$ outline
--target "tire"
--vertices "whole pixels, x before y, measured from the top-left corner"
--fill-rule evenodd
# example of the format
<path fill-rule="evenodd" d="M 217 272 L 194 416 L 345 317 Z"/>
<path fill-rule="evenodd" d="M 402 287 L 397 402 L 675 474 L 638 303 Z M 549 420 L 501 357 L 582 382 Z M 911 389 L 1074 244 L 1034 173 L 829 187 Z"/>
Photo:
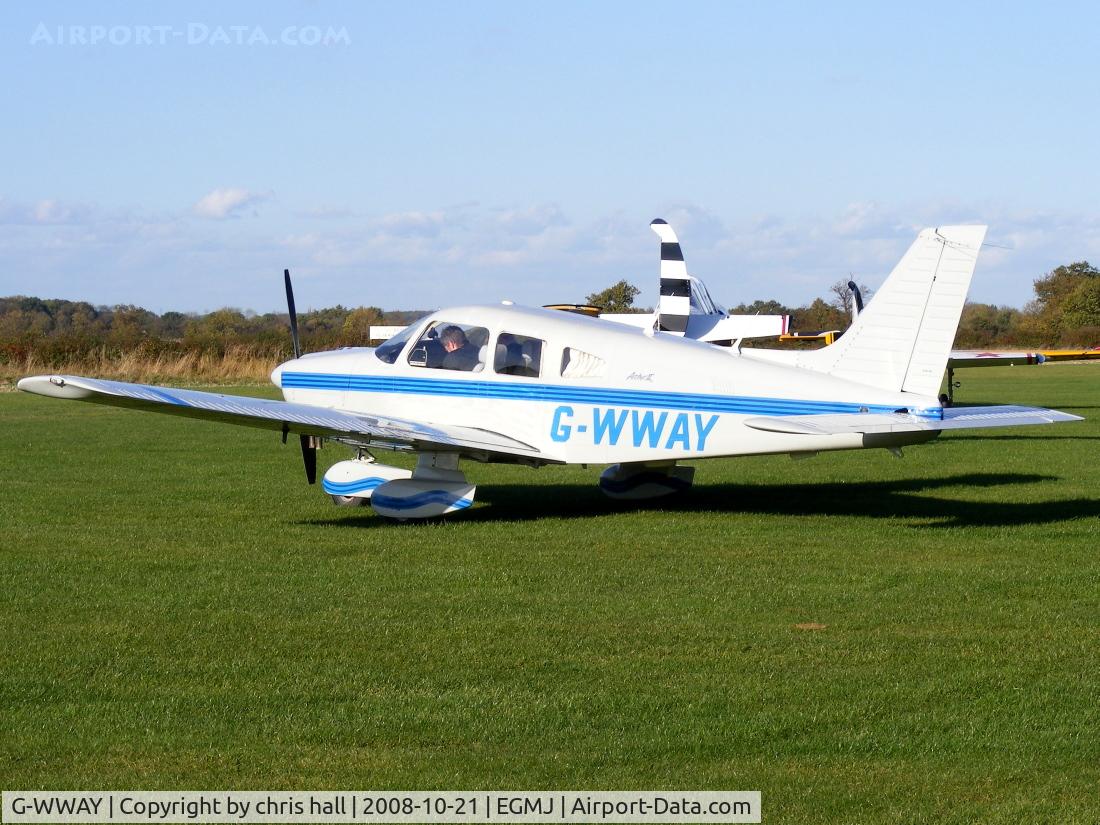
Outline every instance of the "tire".
<path fill-rule="evenodd" d="M 332 500 L 335 505 L 341 507 L 346 507 L 365 506 L 369 504 L 369 499 L 360 497 L 353 496 L 331 495 Z"/>

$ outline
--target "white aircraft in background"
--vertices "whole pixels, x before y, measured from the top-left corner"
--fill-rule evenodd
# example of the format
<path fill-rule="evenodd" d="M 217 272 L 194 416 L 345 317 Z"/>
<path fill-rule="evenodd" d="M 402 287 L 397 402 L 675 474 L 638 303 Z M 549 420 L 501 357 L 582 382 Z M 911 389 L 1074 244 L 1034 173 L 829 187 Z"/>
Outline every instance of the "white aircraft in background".
<path fill-rule="evenodd" d="M 309 481 L 316 477 L 316 448 L 326 439 L 357 449 L 357 458 L 336 463 L 324 474 L 323 487 L 339 503 L 370 503 L 379 515 L 403 519 L 435 516 L 470 507 L 476 492 L 461 470 L 461 460 L 527 464 L 602 464 L 599 487 L 612 498 L 651 498 L 690 487 L 695 469 L 681 462 L 710 458 L 776 453 L 803 455 L 829 450 L 900 447 L 929 441 L 945 430 L 1081 420 L 1067 413 L 1027 407 L 944 408 L 936 396 L 986 228 L 955 226 L 924 230 L 855 323 L 832 345 L 813 351 L 744 350 L 718 347 L 669 332 L 636 328 L 557 311 L 502 305 L 463 306 L 430 313 L 381 346 L 301 355 L 289 273 L 286 282 L 295 356 L 271 374 L 285 402 L 62 375 L 27 377 L 18 388 L 42 395 L 271 429 L 299 435 Z M 418 456 L 412 471 L 376 462 L 371 450 L 409 450 Z"/>
<path fill-rule="evenodd" d="M 603 313 L 597 305 L 551 304 L 544 307 L 598 318 L 642 329 L 650 329 L 728 347 L 744 339 L 777 337 L 788 334 L 790 315 L 733 315 L 711 298 L 705 283 L 687 273 L 680 244 L 671 226 L 664 219 L 655 219 L 650 226 L 662 240 L 658 307 L 651 312 Z M 369 336 L 371 340 L 384 341 L 400 333 L 402 326 L 377 325 L 370 327 Z"/>
<path fill-rule="evenodd" d="M 599 318 L 641 328 L 651 328 L 674 335 L 726 346 L 747 338 L 774 337 L 788 333 L 789 315 L 731 315 L 711 297 L 708 290 L 702 281 L 688 274 L 681 247 L 671 226 L 664 219 L 656 219 L 650 225 L 661 241 L 661 255 L 658 308 L 652 313 L 600 313 Z"/>
<path fill-rule="evenodd" d="M 649 327 L 724 346 L 739 346 L 744 339 L 778 337 L 780 341 L 818 340 L 831 345 L 842 330 L 802 333 L 789 331 L 789 315 L 730 315 L 712 300 L 706 287 L 701 281 L 687 274 L 681 247 L 673 230 L 663 219 L 657 219 L 650 224 L 661 240 L 660 305 L 654 313 L 626 314 L 598 314 L 600 318 L 642 328 Z M 1040 365 L 1048 361 L 1100 358 L 1100 347 L 1089 350 L 999 351 L 979 350 L 950 350 L 947 362 L 946 404 L 952 404 L 958 383 L 954 380 L 954 369 L 965 367 Z M 853 280 L 846 283 L 851 295 L 850 311 L 854 323 L 865 306 L 862 291 Z M 554 305 L 549 308 L 573 311 L 585 309 L 597 314 L 597 307 L 575 307 L 567 305 Z"/>

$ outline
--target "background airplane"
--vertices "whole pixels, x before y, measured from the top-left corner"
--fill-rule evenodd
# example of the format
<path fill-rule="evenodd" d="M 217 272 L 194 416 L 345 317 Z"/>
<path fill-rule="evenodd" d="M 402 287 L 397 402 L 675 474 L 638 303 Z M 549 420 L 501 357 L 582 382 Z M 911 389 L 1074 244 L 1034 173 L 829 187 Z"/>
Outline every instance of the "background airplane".
<path fill-rule="evenodd" d="M 642 328 L 649 327 L 674 335 L 726 346 L 742 339 L 779 336 L 788 332 L 789 315 L 731 315 L 712 298 L 705 284 L 700 280 L 688 274 L 681 246 L 672 227 L 664 219 L 655 219 L 650 226 L 661 240 L 660 255 L 659 302 L 653 314 L 617 313 L 601 313 L 599 318 Z"/>
<path fill-rule="evenodd" d="M 686 273 L 681 248 L 673 230 L 665 221 L 658 219 L 650 225 L 661 239 L 660 306 L 655 314 L 599 314 L 601 318 L 640 327 L 652 325 L 695 339 L 728 346 L 750 338 L 777 337 L 781 342 L 820 341 L 826 345 L 833 344 L 842 331 L 838 329 L 814 332 L 793 331 L 789 329 L 789 315 L 757 316 L 729 315 L 712 300 L 704 284 Z M 947 362 L 946 401 L 950 404 L 954 402 L 954 390 L 959 386 L 954 379 L 954 369 L 993 366 L 1039 365 L 1050 361 L 1087 360 L 1100 358 L 1100 346 L 1089 349 L 1050 349 L 1031 351 L 950 350 Z M 851 308 L 853 323 L 865 307 L 862 292 L 854 280 L 847 283 L 851 296 Z M 690 301 L 685 305 L 682 294 L 690 291 Z M 571 309 L 565 304 L 553 308 Z"/>
<path fill-rule="evenodd" d="M 568 313 L 503 304 L 458 307 L 431 313 L 380 346 L 301 355 L 289 273 L 285 273 L 295 357 L 271 373 L 285 401 L 226 395 L 72 376 L 44 375 L 21 379 L 19 389 L 43 395 L 264 428 L 299 436 L 309 482 L 316 480 L 316 449 L 327 439 L 355 448 L 356 458 L 334 464 L 324 475 L 323 487 L 339 504 L 368 503 L 381 515 L 397 518 L 429 517 L 470 507 L 476 491 L 460 469 L 460 461 L 520 463 L 534 467 L 562 463 L 611 465 L 600 475 L 600 490 L 615 498 L 650 498 L 688 488 L 695 469 L 681 462 L 709 458 L 774 453 L 801 455 L 828 450 L 901 447 L 931 440 L 945 430 L 1080 420 L 1075 415 L 1029 407 L 943 408 L 937 394 L 985 228 L 963 226 L 924 230 L 856 321 L 836 343 L 815 351 L 744 350 L 714 346 L 675 331 L 640 329 Z M 375 450 L 408 450 L 418 456 L 413 471 L 378 463 Z"/>
<path fill-rule="evenodd" d="M 650 226 L 661 238 L 661 262 L 659 280 L 659 300 L 657 308 L 651 312 L 623 313 L 605 313 L 597 306 L 565 303 L 544 305 L 546 309 L 560 310 L 602 319 L 642 329 L 653 329 L 726 347 L 742 339 L 783 336 L 788 333 L 790 316 L 783 314 L 736 315 L 730 313 L 712 298 L 705 284 L 699 279 L 688 274 L 679 242 L 672 227 L 663 219 L 655 219 Z M 379 325 L 370 327 L 370 340 L 384 341 L 399 333 L 404 327 Z"/>

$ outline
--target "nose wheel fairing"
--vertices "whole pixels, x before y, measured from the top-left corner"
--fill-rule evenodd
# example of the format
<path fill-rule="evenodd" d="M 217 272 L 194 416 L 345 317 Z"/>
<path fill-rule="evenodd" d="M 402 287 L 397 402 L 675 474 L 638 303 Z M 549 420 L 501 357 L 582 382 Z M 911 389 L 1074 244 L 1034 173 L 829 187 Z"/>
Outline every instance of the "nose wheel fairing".
<path fill-rule="evenodd" d="M 322 486 L 338 506 L 369 503 L 378 515 L 401 520 L 429 518 L 467 509 L 473 504 L 477 486 L 469 483 L 458 467 L 458 455 L 454 453 L 421 453 L 413 471 L 377 463 L 368 457 L 335 463 L 324 475 Z"/>
<path fill-rule="evenodd" d="M 408 470 L 381 464 L 370 459 L 359 458 L 335 463 L 327 470 L 322 480 L 322 487 L 338 505 L 345 506 L 368 503 L 377 489 L 389 481 L 408 478 L 413 474 Z"/>

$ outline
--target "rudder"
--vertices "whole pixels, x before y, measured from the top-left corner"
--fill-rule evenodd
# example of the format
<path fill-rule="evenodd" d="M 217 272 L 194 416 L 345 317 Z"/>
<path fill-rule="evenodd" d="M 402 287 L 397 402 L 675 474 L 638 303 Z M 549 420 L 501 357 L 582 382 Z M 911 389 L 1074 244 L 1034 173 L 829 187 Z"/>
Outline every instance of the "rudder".
<path fill-rule="evenodd" d="M 849 329 L 835 343 L 820 350 L 804 353 L 796 360 L 799 366 L 877 388 L 935 396 L 938 392 L 986 229 L 982 226 L 951 226 L 923 230 L 876 294 Z"/>

